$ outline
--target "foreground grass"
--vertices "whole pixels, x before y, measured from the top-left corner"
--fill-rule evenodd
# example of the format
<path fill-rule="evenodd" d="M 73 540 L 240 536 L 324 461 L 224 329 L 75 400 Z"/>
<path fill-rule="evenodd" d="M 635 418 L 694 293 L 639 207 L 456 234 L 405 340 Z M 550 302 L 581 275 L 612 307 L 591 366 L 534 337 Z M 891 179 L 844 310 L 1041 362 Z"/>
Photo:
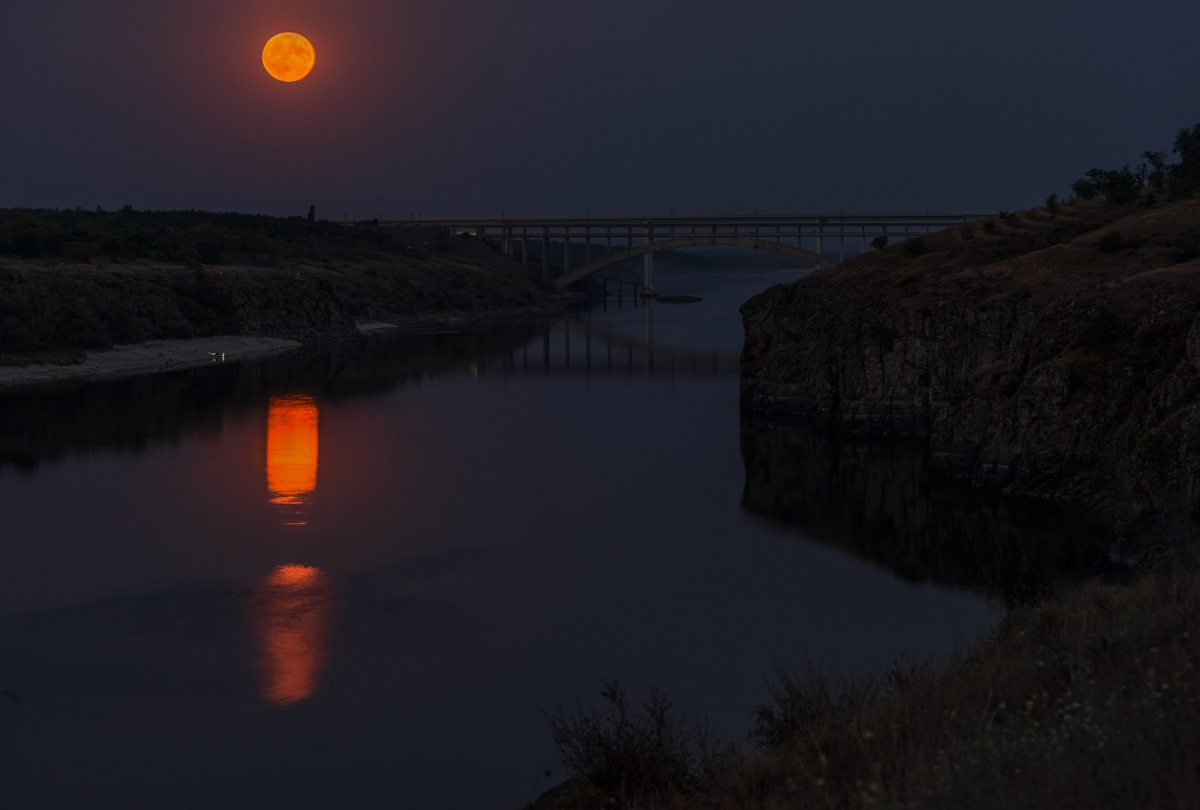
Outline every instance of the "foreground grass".
<path fill-rule="evenodd" d="M 645 807 L 681 808 L 1008 807 L 1200 807 L 1200 643 L 1191 631 L 1200 617 L 1200 574 L 1189 570 L 1151 575 L 1131 585 L 1091 583 L 1063 599 L 1013 611 L 967 655 L 944 670 L 897 669 L 878 682 L 836 686 L 817 676 L 781 676 L 773 705 L 760 710 L 751 748 L 712 753 L 670 712 L 555 715 L 551 727 L 578 778 L 534 803 L 536 808 Z"/>

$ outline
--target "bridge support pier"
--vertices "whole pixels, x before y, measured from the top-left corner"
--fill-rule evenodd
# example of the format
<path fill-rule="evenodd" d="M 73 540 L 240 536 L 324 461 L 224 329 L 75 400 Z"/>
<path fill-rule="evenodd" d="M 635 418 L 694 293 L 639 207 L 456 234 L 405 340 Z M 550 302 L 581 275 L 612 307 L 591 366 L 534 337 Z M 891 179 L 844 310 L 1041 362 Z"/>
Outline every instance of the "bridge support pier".
<path fill-rule="evenodd" d="M 653 300 L 647 300 L 643 315 L 644 319 L 645 367 L 646 372 L 650 374 L 654 373 L 654 356 L 655 352 L 654 337 L 654 304 Z"/>
<path fill-rule="evenodd" d="M 547 283 L 551 282 L 550 259 L 550 249 L 549 228 L 543 226 L 542 249 L 543 281 Z"/>
<path fill-rule="evenodd" d="M 648 297 L 652 295 L 654 290 L 653 283 L 653 253 L 646 253 L 644 257 L 644 289 L 642 295 Z M 649 246 L 653 240 L 653 226 L 647 226 L 645 242 Z"/>

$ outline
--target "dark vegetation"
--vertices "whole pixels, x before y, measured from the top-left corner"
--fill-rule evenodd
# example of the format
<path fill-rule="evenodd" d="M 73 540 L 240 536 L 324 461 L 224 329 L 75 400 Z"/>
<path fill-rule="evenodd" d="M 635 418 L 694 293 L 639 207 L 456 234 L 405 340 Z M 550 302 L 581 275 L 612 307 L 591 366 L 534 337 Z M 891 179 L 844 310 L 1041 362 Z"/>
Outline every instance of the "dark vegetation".
<path fill-rule="evenodd" d="M 140 212 L 127 208 L 118 212 L 0 210 L 0 353 L 11 356 L 66 349 L 94 349 L 155 339 L 237 334 L 322 340 L 355 334 L 355 320 L 409 319 L 432 313 L 472 313 L 542 305 L 545 297 L 522 277 L 519 266 L 479 240 L 426 227 L 382 228 L 366 223 L 351 227 L 316 220 L 314 215 L 288 218 L 196 212 Z"/>
<path fill-rule="evenodd" d="M 573 790 L 548 793 L 534 808 L 759 808 L 856 807 L 993 808 L 1193 807 L 1200 803 L 1200 642 L 1191 633 L 1200 617 L 1200 575 L 1190 566 L 1146 577 L 1130 585 L 1095 580 L 1066 597 L 1014 610 L 960 659 L 939 673 L 926 666 L 897 666 L 880 678 L 854 681 L 781 671 L 774 681 L 772 704 L 759 708 L 749 740 L 738 748 L 699 758 L 700 746 L 685 744 L 681 721 L 658 703 L 631 717 L 627 708 L 602 719 L 593 712 L 556 720 L 555 735 L 574 780 Z M 668 757 L 645 739 L 670 740 Z M 623 780 L 614 763 L 637 780 Z"/>
<path fill-rule="evenodd" d="M 1151 206 L 1156 202 L 1155 192 L 1166 194 L 1166 201 L 1171 202 L 1192 198 L 1200 187 L 1200 123 L 1193 127 L 1181 129 L 1175 140 L 1173 152 L 1179 160 L 1172 163 L 1166 153 L 1149 151 L 1143 153 L 1142 157 L 1145 162 L 1132 169 L 1128 165 L 1116 170 L 1093 169 L 1071 186 L 1078 199 L 1089 200 L 1102 195 L 1112 205 L 1124 205 L 1137 201 L 1148 186 L 1152 191 L 1144 200 Z"/>
<path fill-rule="evenodd" d="M 704 746 L 680 730 L 689 728 L 659 696 L 639 712 L 582 710 L 574 717 L 556 716 L 555 736 L 573 781 L 534 804 L 538 808 L 740 808 L 873 807 L 1181 807 L 1200 802 L 1200 646 L 1189 634 L 1200 613 L 1200 576 L 1189 569 L 1147 577 L 1132 586 L 1096 580 L 1065 598 L 1015 610 L 958 661 L 939 673 L 926 666 L 896 666 L 879 678 L 845 680 L 814 670 L 798 674 L 781 669 L 772 683 L 772 702 L 757 709 L 747 742 L 732 748 Z M 671 757 L 641 739 L 670 740 Z"/>
<path fill-rule="evenodd" d="M 59 365 L 63 366 L 78 365 L 86 359 L 86 353 L 81 349 L 61 349 L 47 351 L 12 354 L 0 354 L 0 367 L 25 367 L 33 365 Z"/>
<path fill-rule="evenodd" d="M 608 705 L 603 711 L 579 703 L 573 712 L 561 710 L 547 714 L 553 737 L 561 752 L 563 764 L 568 772 L 585 778 L 589 784 L 626 804 L 649 799 L 662 800 L 685 791 L 697 784 L 706 768 L 719 756 L 710 746 L 706 727 L 702 722 L 680 717 L 664 694 L 653 689 L 640 708 L 633 707 L 623 688 L 615 682 L 608 682 L 600 695 Z"/>
<path fill-rule="evenodd" d="M 410 232 L 399 238 L 389 229 L 365 226 L 349 227 L 315 219 L 315 208 L 308 217 L 283 218 L 259 215 L 221 214 L 193 211 L 135 211 L 127 206 L 119 212 L 93 211 L 0 210 L 0 257 L 61 259 L 81 263 L 111 263 L 141 259 L 190 267 L 231 264 L 271 267 L 289 259 L 321 264 L 385 254 L 418 258 L 429 252 L 429 245 L 413 245 Z"/>

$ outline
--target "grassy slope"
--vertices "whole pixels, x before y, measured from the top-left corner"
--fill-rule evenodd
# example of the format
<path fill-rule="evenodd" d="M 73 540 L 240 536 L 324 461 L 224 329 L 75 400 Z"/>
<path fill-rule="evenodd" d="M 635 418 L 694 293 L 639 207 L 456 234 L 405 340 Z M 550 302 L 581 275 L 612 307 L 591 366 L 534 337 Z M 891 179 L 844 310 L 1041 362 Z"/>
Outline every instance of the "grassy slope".
<path fill-rule="evenodd" d="M 269 217 L 195 212 L 61 212 L 0 210 L 0 355 L 70 348 L 100 348 L 150 339 L 239 334 L 320 339 L 353 333 L 355 319 L 409 319 L 431 313 L 465 313 L 546 305 L 544 294 L 525 280 L 518 264 L 475 239 L 446 236 L 430 228 L 384 229 Z"/>
<path fill-rule="evenodd" d="M 580 810 L 599 807 L 744 810 L 752 808 L 1001 808 L 1196 807 L 1200 799 L 1200 638 L 1191 634 L 1200 615 L 1200 576 L 1191 571 L 1150 576 L 1131 586 L 1091 583 L 1065 600 L 1013 612 L 970 652 L 943 672 L 897 668 L 879 682 L 837 686 L 819 678 L 784 678 L 776 689 L 776 705 L 760 710 L 753 749 L 704 754 L 686 740 L 684 723 L 672 718 L 642 716 L 599 725 L 573 723 L 570 743 L 585 739 L 588 756 L 582 775 L 540 798 L 532 810 Z"/>
<path fill-rule="evenodd" d="M 1057 214 L 1042 208 L 984 222 L 955 227 L 860 256 L 839 267 L 814 273 L 799 283 L 821 286 L 823 295 L 848 297 L 917 312 L 933 301 L 960 300 L 977 307 L 1005 300 L 1036 306 L 1074 299 L 1108 304 L 1117 312 L 1128 329 L 1161 312 L 1193 305 L 1200 289 L 1200 200 L 1146 208 L 1135 205 L 1118 208 L 1092 202 L 1061 206 Z M 1146 348 L 1145 341 L 1134 339 L 1114 348 Z M 1116 232 L 1119 242 L 1102 246 L 1100 241 Z"/>
<path fill-rule="evenodd" d="M 1200 291 L 1200 200 L 1144 208 L 1137 205 L 1110 207 L 1096 202 L 1061 206 L 1057 214 L 1042 208 L 925 235 L 854 259 L 838 267 L 816 272 L 799 283 L 820 286 L 823 294 L 873 301 L 916 312 L 934 301 L 962 299 L 979 308 L 989 302 L 1007 300 L 1037 306 L 1073 299 L 1107 302 L 1129 327 L 1150 316 L 1191 304 Z M 1101 246 L 1103 238 L 1118 233 L 1120 241 Z"/>

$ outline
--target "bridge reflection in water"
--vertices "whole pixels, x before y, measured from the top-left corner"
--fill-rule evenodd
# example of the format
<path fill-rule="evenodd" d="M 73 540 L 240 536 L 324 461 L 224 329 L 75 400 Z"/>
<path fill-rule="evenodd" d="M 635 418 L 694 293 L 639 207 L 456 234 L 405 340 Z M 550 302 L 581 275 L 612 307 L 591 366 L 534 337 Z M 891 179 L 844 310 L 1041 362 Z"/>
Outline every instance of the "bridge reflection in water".
<path fill-rule="evenodd" d="M 253 624 L 258 639 L 264 698 L 272 704 L 287 705 L 306 699 L 314 693 L 325 658 L 332 592 L 325 574 L 317 568 L 299 564 L 282 564 L 260 581 L 255 591 Z M 316 489 L 319 453 L 319 411 L 314 398 L 304 395 L 272 396 L 268 406 L 266 460 L 268 502 L 285 512 L 286 526 L 307 526 L 306 513 Z"/>
<path fill-rule="evenodd" d="M 505 376 L 583 377 L 604 376 L 720 377 L 738 376 L 741 352 L 675 348 L 657 345 L 655 338 L 655 304 L 650 300 L 643 307 L 642 338 L 629 337 L 610 327 L 599 326 L 587 319 L 562 321 L 562 334 L 557 336 L 549 325 L 543 329 L 540 336 L 519 346 L 506 348 L 499 358 L 491 363 L 477 362 L 471 366 L 475 376 L 497 372 Z"/>

